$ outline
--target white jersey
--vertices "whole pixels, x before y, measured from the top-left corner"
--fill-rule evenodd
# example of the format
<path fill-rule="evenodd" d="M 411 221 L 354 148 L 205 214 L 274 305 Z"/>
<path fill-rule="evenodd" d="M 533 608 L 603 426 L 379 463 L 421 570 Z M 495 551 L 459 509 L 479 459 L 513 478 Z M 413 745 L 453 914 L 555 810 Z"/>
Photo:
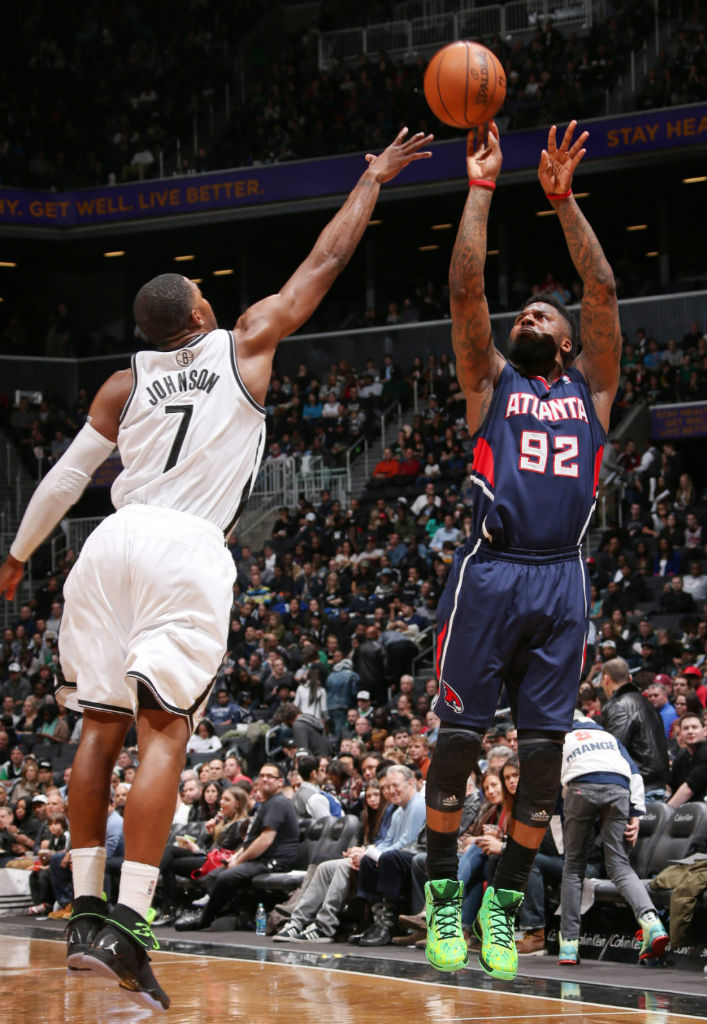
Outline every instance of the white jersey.
<path fill-rule="evenodd" d="M 244 503 L 253 487 L 265 446 L 265 409 L 249 394 L 239 374 L 233 334 L 223 328 L 195 338 L 181 348 L 168 351 L 141 351 L 132 357 L 133 386 L 121 415 L 117 443 L 124 468 L 113 484 L 111 498 L 117 509 L 133 503 L 169 508 L 206 519 L 228 535 L 233 528 Z"/>

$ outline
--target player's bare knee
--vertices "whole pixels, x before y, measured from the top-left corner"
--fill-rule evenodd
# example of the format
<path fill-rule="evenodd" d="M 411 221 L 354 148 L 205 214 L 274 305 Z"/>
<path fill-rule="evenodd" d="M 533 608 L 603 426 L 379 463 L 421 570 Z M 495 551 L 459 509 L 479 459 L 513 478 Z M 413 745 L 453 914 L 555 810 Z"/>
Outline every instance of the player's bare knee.
<path fill-rule="evenodd" d="M 425 797 L 427 806 L 436 810 L 447 813 L 461 810 L 465 801 L 467 778 L 477 764 L 481 749 L 481 736 L 470 728 L 448 727 L 443 723 L 440 729 L 437 742 L 426 780 Z"/>

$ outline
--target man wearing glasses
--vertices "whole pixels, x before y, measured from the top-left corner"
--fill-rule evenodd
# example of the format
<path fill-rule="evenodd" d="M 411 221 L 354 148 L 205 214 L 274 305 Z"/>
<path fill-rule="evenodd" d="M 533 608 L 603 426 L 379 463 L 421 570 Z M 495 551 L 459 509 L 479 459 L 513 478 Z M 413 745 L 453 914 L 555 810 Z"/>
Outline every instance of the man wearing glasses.
<path fill-rule="evenodd" d="M 205 880 L 205 887 L 210 893 L 209 901 L 204 907 L 182 916 L 175 926 L 178 930 L 200 930 L 206 928 L 228 908 L 253 876 L 272 871 L 287 871 L 294 867 L 299 839 L 298 821 L 292 802 L 281 793 L 284 779 L 281 769 L 276 764 L 264 763 L 257 780 L 257 789 L 260 795 L 261 803 L 248 830 L 244 843 L 230 858 L 225 867 L 210 873 Z"/>

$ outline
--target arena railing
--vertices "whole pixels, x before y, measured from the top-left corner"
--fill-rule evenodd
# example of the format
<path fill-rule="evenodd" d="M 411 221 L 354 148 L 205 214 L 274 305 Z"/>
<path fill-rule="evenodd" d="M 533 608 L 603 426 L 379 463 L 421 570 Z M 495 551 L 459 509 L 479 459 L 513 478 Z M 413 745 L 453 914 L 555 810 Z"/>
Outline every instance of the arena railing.
<path fill-rule="evenodd" d="M 505 5 L 493 4 L 453 11 L 442 11 L 417 17 L 319 33 L 319 69 L 328 68 L 332 62 L 358 59 L 362 55 L 411 53 L 424 48 L 443 45 L 451 41 L 471 36 L 512 35 L 526 33 L 548 22 L 554 25 L 592 27 L 595 12 L 600 13 L 602 5 L 598 0 L 579 0 L 563 4 L 549 0 L 513 0 Z"/>

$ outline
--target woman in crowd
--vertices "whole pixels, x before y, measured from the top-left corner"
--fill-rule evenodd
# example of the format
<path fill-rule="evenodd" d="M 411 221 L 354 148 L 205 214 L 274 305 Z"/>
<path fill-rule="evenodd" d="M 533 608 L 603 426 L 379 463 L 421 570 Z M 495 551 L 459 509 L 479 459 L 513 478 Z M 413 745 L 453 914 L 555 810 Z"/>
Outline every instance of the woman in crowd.
<path fill-rule="evenodd" d="M 221 750 L 221 741 L 217 735 L 213 723 L 208 719 L 204 718 L 199 723 L 194 733 L 191 737 L 187 745 L 187 753 L 215 753 Z"/>
<path fill-rule="evenodd" d="M 29 695 L 23 702 L 21 716 L 16 725 L 16 730 L 18 734 L 29 734 L 34 733 L 38 725 L 38 718 L 39 704 L 35 697 Z"/>
<path fill-rule="evenodd" d="M 182 834 L 167 847 L 160 864 L 162 887 L 162 912 L 159 919 L 155 920 L 154 925 L 165 925 L 175 923 L 178 911 L 178 878 L 188 878 L 203 867 L 209 851 L 222 849 L 232 852 L 242 843 L 242 823 L 248 818 L 248 794 L 241 787 L 230 787 L 221 794 L 219 810 L 216 815 L 204 823 L 199 838 Z"/>
<path fill-rule="evenodd" d="M 205 783 L 198 803 L 199 809 L 199 816 L 201 820 L 208 821 L 215 818 L 219 810 L 222 788 L 220 781 L 211 780 Z"/>
<path fill-rule="evenodd" d="M 22 766 L 20 778 L 13 787 L 11 795 L 11 800 L 14 805 L 21 797 L 30 798 L 36 793 L 39 787 L 38 767 L 36 759 L 32 755 L 28 755 L 25 759 Z"/>
<path fill-rule="evenodd" d="M 32 802 L 29 797 L 21 796 L 15 801 L 14 810 L 14 823 L 17 827 L 20 834 L 30 841 L 31 845 L 27 848 L 32 849 L 42 826 L 42 821 L 34 815 Z"/>
<path fill-rule="evenodd" d="M 653 576 L 671 576 L 680 573 L 680 558 L 674 550 L 667 537 L 661 536 L 658 543 L 658 551 L 654 558 L 653 567 Z"/>
<path fill-rule="evenodd" d="M 68 743 L 71 733 L 66 708 L 53 701 L 43 704 L 38 713 L 36 732 L 39 737 L 48 738 L 58 744 Z"/>

